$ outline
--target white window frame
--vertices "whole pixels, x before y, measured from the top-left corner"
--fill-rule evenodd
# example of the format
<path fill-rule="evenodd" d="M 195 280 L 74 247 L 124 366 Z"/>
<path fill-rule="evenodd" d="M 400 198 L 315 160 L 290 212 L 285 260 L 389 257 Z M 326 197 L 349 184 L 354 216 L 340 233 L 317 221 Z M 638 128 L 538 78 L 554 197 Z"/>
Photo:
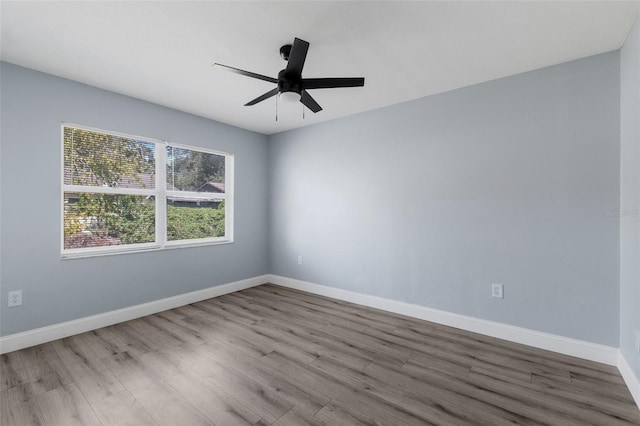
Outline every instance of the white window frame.
<path fill-rule="evenodd" d="M 234 243 L 234 154 L 189 145 L 177 144 L 152 138 L 128 134 L 63 122 L 61 126 L 61 209 L 61 258 L 67 259 L 139 252 L 187 247 Z M 155 188 L 151 189 L 141 188 L 119 188 L 64 184 L 64 132 L 65 128 L 73 128 L 116 136 L 155 144 Z M 144 243 L 70 249 L 64 249 L 64 211 L 65 207 L 64 198 L 66 192 L 129 195 L 153 196 L 155 200 L 155 242 Z M 171 147 L 224 156 L 225 160 L 225 193 L 212 193 L 166 190 L 166 147 Z M 188 197 L 206 201 L 222 199 L 225 204 L 225 236 L 217 237 L 168 241 L 167 236 L 167 197 Z"/>

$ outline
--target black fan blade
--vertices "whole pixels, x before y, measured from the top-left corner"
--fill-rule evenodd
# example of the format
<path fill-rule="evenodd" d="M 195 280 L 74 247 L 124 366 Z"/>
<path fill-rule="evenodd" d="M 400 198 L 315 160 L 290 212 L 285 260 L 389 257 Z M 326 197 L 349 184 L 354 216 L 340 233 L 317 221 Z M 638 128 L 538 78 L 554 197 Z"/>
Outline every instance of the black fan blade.
<path fill-rule="evenodd" d="M 364 78 L 312 78 L 310 79 L 302 79 L 302 85 L 303 89 L 311 89 L 332 88 L 359 87 L 364 86 Z"/>
<path fill-rule="evenodd" d="M 315 99 L 305 91 L 302 91 L 301 96 L 300 102 L 308 108 L 313 112 L 316 113 L 322 110 L 322 108 L 315 100 Z"/>
<path fill-rule="evenodd" d="M 285 69 L 285 75 L 295 75 L 300 78 L 304 64 L 306 59 L 307 53 L 309 47 L 309 43 L 301 39 L 295 38 L 290 52 L 287 66 Z"/>
<path fill-rule="evenodd" d="M 244 106 L 249 106 L 254 105 L 271 97 L 278 94 L 279 90 L 280 89 L 276 88 L 260 96 L 245 104 Z"/>
<path fill-rule="evenodd" d="M 213 66 L 216 67 L 216 66 L 221 67 L 226 70 L 232 72 L 245 76 L 254 78 L 273 83 L 278 83 L 278 79 L 251 72 L 232 67 L 217 63 L 214 63 Z"/>

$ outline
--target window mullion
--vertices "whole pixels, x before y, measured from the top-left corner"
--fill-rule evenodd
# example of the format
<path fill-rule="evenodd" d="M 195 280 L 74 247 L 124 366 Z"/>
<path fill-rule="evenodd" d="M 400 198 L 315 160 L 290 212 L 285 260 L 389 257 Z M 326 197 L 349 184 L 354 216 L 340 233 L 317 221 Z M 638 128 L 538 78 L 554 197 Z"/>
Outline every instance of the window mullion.
<path fill-rule="evenodd" d="M 167 183 L 166 174 L 166 167 L 167 161 L 166 148 L 167 144 L 156 144 L 156 189 L 157 193 L 156 198 L 156 240 L 161 246 L 165 245 L 167 238 L 167 230 L 166 207 L 167 191 L 166 187 Z"/>
<path fill-rule="evenodd" d="M 137 195 L 146 196 L 155 195 L 156 191 L 152 189 L 132 188 L 97 186 L 73 185 L 63 184 L 63 192 L 68 193 L 82 193 L 103 194 L 126 195 Z"/>
<path fill-rule="evenodd" d="M 179 191 L 166 191 L 166 196 L 171 197 L 175 197 L 180 198 L 184 197 L 205 200 L 214 200 L 221 199 L 223 200 L 227 198 L 226 193 L 208 192 Z"/>
<path fill-rule="evenodd" d="M 234 178 L 235 173 L 234 168 L 234 156 L 225 156 L 225 191 L 229 196 L 225 198 L 225 224 L 226 236 L 230 241 L 234 240 Z"/>

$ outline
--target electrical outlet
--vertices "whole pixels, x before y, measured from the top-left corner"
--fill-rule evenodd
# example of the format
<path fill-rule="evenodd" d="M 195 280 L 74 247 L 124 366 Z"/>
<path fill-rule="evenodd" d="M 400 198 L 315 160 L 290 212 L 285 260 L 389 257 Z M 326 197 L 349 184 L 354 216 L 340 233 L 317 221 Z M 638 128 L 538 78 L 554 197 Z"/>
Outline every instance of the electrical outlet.
<path fill-rule="evenodd" d="M 16 291 L 12 291 L 8 292 L 8 307 L 12 307 L 21 306 L 22 304 L 22 290 L 18 290 Z"/>
<path fill-rule="evenodd" d="M 497 298 L 503 298 L 503 286 L 504 285 L 500 284 L 493 283 L 491 287 L 491 293 L 492 297 Z"/>
<path fill-rule="evenodd" d="M 640 331 L 636 330 L 635 331 L 635 349 L 637 353 L 640 353 Z"/>
<path fill-rule="evenodd" d="M 297 264 L 299 265 L 303 265 L 303 256 L 299 255 L 297 258 Z"/>

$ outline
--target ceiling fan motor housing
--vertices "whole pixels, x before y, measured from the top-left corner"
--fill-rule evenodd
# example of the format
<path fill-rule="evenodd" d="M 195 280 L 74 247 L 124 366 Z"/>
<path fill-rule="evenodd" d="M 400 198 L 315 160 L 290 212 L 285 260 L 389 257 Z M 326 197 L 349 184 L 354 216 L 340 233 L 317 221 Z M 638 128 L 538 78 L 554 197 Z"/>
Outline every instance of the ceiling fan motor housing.
<path fill-rule="evenodd" d="M 302 90 L 302 85 L 301 76 L 296 75 L 286 74 L 284 69 L 279 72 L 278 77 L 278 89 L 280 93 L 287 92 L 293 92 L 301 94 Z"/>

